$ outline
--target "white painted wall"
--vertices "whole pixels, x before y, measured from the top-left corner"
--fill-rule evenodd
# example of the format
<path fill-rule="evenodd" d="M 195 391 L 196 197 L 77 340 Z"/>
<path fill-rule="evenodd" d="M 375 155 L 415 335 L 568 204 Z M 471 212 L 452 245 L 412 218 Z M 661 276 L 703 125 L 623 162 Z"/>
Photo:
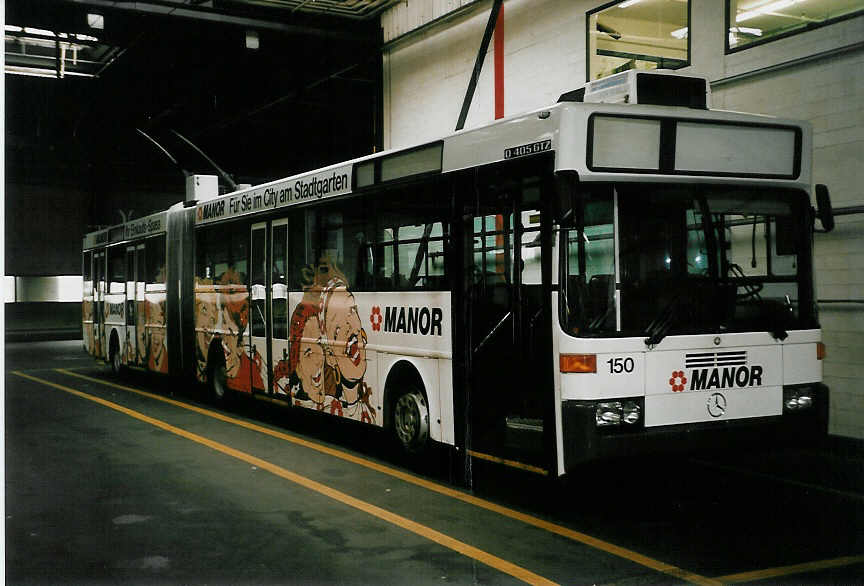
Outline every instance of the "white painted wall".
<path fill-rule="evenodd" d="M 844 53 L 729 83 L 731 77 L 825 52 L 847 48 L 864 41 L 864 15 L 728 55 L 724 53 L 724 2 L 720 0 L 691 0 L 691 66 L 683 70 L 706 75 L 713 81 L 714 107 L 809 120 L 814 126 L 814 179 L 830 186 L 834 206 L 864 205 L 864 50 L 859 47 Z M 386 42 L 438 18 L 439 24 L 386 46 L 384 58 L 385 148 L 401 147 L 439 137 L 453 131 L 492 3 L 488 0 L 404 0 L 381 17 Z M 505 0 L 505 115 L 510 115 L 553 103 L 561 93 L 582 86 L 586 77 L 585 32 L 587 11 L 607 3 L 603 0 Z M 825 365 L 825 380 L 832 388 L 831 433 L 864 439 L 864 309 L 864 305 L 821 305 L 820 310 L 828 356 Z M 834 233 L 816 235 L 817 296 L 821 299 L 864 299 L 864 215 L 839 216 Z M 490 45 L 465 128 L 481 125 L 494 119 L 492 64 L 494 42 Z M 451 11 L 463 11 L 455 18 L 441 18 Z"/>
<path fill-rule="evenodd" d="M 482 0 L 471 4 L 473 10 L 387 49 L 384 56 L 385 148 L 398 148 L 445 135 L 454 130 L 492 4 L 490 0 Z M 573 8 L 583 3 L 570 0 L 509 0 L 504 3 L 505 19 L 505 115 L 515 114 L 555 102 L 561 93 L 584 84 L 584 12 Z M 489 47 L 466 123 L 466 129 L 494 120 L 493 70 L 494 41 Z M 382 17 L 386 39 L 405 32 L 402 26 L 397 27 L 392 21 L 423 23 L 423 7 L 428 0 L 409 0 L 394 7 L 403 11 L 417 10 L 413 17 Z"/>
<path fill-rule="evenodd" d="M 811 121 L 814 133 L 814 182 L 828 184 L 835 207 L 864 205 L 864 53 L 863 49 L 858 50 L 717 87 L 713 91 L 715 108 L 742 110 Z M 831 389 L 830 433 L 864 439 L 864 306 L 851 304 L 820 304 L 820 319 L 828 354 L 824 366 L 824 379 Z M 864 214 L 839 216 L 834 233 L 815 235 L 815 258 L 817 293 L 819 299 L 864 299 Z M 722 47 L 715 55 L 726 66 L 721 75 L 730 76 L 851 45 L 864 40 L 864 16 L 752 48 L 724 57 Z"/>

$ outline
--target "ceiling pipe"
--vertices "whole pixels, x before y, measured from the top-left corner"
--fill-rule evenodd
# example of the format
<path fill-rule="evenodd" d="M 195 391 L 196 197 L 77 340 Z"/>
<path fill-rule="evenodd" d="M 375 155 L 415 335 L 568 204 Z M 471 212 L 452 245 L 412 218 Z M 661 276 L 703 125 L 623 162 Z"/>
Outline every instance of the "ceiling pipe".
<path fill-rule="evenodd" d="M 368 37 L 361 34 L 350 33 L 337 30 L 331 30 L 307 26 L 293 25 L 230 14 L 195 5 L 179 5 L 175 3 L 156 0 L 152 0 L 148 2 L 124 2 L 112 0 L 61 0 L 67 3 L 130 12 L 176 17 L 264 30 L 271 30 L 289 34 L 318 36 L 331 39 L 353 41 L 369 41 Z"/>

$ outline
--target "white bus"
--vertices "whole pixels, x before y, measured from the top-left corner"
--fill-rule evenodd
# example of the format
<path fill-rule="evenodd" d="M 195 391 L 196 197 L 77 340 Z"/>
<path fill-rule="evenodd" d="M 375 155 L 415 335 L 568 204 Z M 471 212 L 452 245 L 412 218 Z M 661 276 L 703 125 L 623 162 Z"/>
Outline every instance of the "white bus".
<path fill-rule="evenodd" d="M 826 432 L 828 392 L 822 381 L 822 346 L 813 288 L 811 180 L 811 129 L 802 122 L 711 110 L 707 80 L 661 72 L 625 72 L 563 95 L 557 104 L 408 149 L 384 152 L 201 201 L 181 202 L 165 212 L 85 237 L 85 346 L 115 367 L 138 366 L 208 383 L 216 400 L 243 393 L 388 429 L 408 452 L 419 452 L 430 440 L 454 447 L 469 456 L 561 477 L 581 461 L 658 451 L 727 445 L 732 440 L 817 437 Z M 830 203 L 820 213 L 830 223 Z"/>

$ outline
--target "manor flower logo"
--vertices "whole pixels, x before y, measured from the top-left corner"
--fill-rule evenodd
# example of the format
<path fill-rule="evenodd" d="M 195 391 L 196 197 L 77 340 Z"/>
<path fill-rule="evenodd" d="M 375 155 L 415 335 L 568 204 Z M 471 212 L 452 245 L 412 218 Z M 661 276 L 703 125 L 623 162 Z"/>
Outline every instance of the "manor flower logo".
<path fill-rule="evenodd" d="M 380 307 L 378 306 L 372 306 L 372 312 L 370 316 L 370 320 L 372 327 L 373 331 L 380 331 L 383 318 Z"/>
<path fill-rule="evenodd" d="M 683 371 L 674 371 L 671 378 L 668 380 L 673 392 L 680 392 L 684 391 L 687 380 Z"/>

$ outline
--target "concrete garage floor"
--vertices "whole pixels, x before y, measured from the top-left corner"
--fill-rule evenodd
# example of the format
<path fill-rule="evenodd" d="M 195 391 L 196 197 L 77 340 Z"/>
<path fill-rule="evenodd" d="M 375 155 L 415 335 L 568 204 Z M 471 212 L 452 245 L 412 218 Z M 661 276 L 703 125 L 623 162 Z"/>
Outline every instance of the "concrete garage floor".
<path fill-rule="evenodd" d="M 6 579 L 9 584 L 113 583 L 150 584 L 405 584 L 550 582 L 576 584 L 732 583 L 765 579 L 773 583 L 859 583 L 864 575 L 864 454 L 843 444 L 816 450 L 591 466 L 565 484 L 552 485 L 535 477 L 475 464 L 473 492 L 448 485 L 446 455 L 434 451 L 431 465 L 413 463 L 411 472 L 394 460 L 381 435 L 313 417 L 297 417 L 263 403 L 241 402 L 229 413 L 197 402 L 197 391 L 177 387 L 173 381 L 134 374 L 120 382 L 83 354 L 80 341 L 6 344 Z"/>

